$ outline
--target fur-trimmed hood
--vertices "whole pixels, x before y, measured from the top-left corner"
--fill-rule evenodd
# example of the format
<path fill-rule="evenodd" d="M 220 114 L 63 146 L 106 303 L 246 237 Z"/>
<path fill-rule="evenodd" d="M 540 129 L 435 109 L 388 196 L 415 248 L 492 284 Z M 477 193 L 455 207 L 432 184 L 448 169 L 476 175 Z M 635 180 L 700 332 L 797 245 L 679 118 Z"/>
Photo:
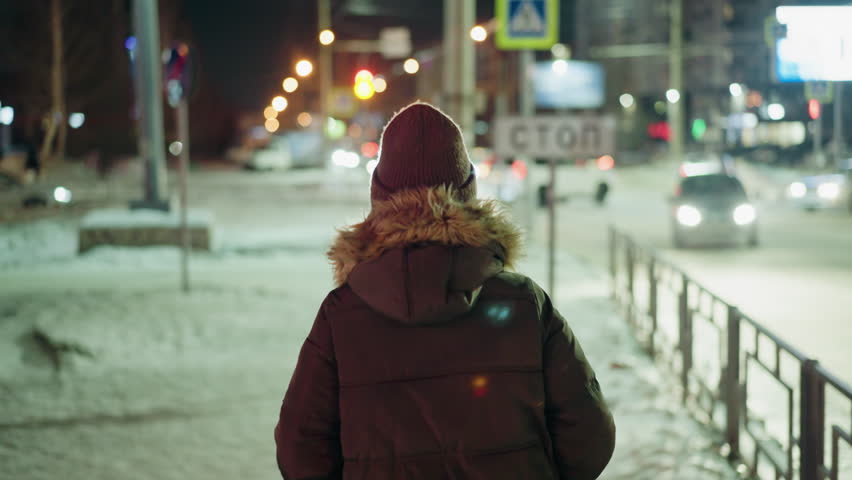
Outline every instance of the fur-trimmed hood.
<path fill-rule="evenodd" d="M 376 202 L 364 221 L 341 230 L 327 253 L 334 267 L 334 278 L 337 285 L 349 284 L 356 294 L 377 310 L 407 323 L 442 320 L 464 312 L 472 307 L 482 283 L 505 268 L 512 268 L 521 253 L 521 233 L 495 201 L 477 199 L 466 202 L 456 201 L 451 187 L 441 186 L 405 190 L 395 193 L 386 201 Z"/>

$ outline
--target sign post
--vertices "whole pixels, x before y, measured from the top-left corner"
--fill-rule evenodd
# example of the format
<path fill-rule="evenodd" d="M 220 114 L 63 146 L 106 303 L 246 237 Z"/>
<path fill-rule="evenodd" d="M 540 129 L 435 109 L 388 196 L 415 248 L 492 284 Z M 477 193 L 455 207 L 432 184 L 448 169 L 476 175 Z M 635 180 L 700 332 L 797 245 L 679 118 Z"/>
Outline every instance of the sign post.
<path fill-rule="evenodd" d="M 515 116 L 497 117 L 495 124 L 495 152 L 502 156 L 521 156 L 545 158 L 549 159 L 550 180 L 548 190 L 548 290 L 551 295 L 555 294 L 556 206 L 556 168 L 558 160 L 570 159 L 572 157 L 595 156 L 614 152 L 615 120 L 612 116 L 583 116 L 563 114 L 541 115 L 533 117 Z"/>
<path fill-rule="evenodd" d="M 544 50 L 549 49 L 558 41 L 559 19 L 559 0 L 496 0 L 495 10 L 498 27 L 496 34 L 496 44 L 498 48 L 505 50 Z"/>
<path fill-rule="evenodd" d="M 187 97 L 191 88 L 192 80 L 191 64 L 188 45 L 181 43 L 171 49 L 165 66 L 166 82 L 166 91 L 169 104 L 175 109 L 178 141 L 180 145 L 180 149 L 178 153 L 179 163 L 178 187 L 179 193 L 181 252 L 181 280 L 182 290 L 187 294 L 190 290 L 188 261 L 191 245 L 191 240 L 188 226 L 187 197 L 187 183 L 190 141 L 189 134 L 189 118 Z"/>

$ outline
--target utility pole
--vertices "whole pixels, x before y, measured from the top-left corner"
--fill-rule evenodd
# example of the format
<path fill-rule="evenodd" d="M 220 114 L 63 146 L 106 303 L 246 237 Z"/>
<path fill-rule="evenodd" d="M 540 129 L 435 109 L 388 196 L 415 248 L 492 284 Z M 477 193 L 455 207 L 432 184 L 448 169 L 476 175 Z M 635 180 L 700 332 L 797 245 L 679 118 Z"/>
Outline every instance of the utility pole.
<path fill-rule="evenodd" d="M 329 115 L 327 101 L 332 89 L 333 79 L 333 43 L 329 45 L 320 45 L 319 60 L 319 89 L 321 120 L 321 125 L 325 126 Z M 318 0 L 318 33 L 331 28 L 331 15 L 330 0 Z"/>
<path fill-rule="evenodd" d="M 843 82 L 834 82 L 834 99 L 833 118 L 834 122 L 833 135 L 833 150 L 835 167 L 839 167 L 842 160 L 845 155 L 845 141 L 843 133 L 843 117 L 842 113 L 843 107 Z"/>
<path fill-rule="evenodd" d="M 670 8 L 669 12 L 670 20 L 669 69 L 669 88 L 678 92 L 679 98 L 677 102 L 668 102 L 667 117 L 670 129 L 670 158 L 677 162 L 681 161 L 684 153 L 684 144 L 683 105 L 686 100 L 683 77 L 683 60 L 684 56 L 683 41 L 683 19 L 682 0 L 670 0 Z"/>
<path fill-rule="evenodd" d="M 164 196 L 166 182 L 162 100 L 162 74 L 158 19 L 157 2 L 152 0 L 134 0 L 133 5 L 134 27 L 137 41 L 135 57 L 138 83 L 137 81 L 140 117 L 139 121 L 140 149 L 139 155 L 145 163 L 144 199 L 131 202 L 131 208 L 147 208 L 167 211 L 169 207 L 168 200 Z"/>
<path fill-rule="evenodd" d="M 475 118 L 475 51 L 473 42 L 468 39 L 469 29 L 473 27 L 475 20 L 475 0 L 444 0 L 444 70 L 443 78 L 444 96 L 443 108 L 460 125 L 467 148 L 473 148 L 475 144 L 474 122 Z"/>

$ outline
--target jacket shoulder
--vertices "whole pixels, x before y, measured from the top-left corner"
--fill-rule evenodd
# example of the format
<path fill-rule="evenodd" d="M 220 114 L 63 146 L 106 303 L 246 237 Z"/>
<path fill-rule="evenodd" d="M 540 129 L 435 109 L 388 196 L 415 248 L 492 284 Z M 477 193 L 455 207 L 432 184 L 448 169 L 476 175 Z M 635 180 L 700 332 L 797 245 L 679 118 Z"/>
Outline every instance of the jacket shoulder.
<path fill-rule="evenodd" d="M 514 272 L 501 272 L 487 281 L 483 286 L 483 296 L 521 297 L 529 300 L 535 303 L 539 308 L 543 304 L 544 292 L 534 281 L 525 275 Z"/>

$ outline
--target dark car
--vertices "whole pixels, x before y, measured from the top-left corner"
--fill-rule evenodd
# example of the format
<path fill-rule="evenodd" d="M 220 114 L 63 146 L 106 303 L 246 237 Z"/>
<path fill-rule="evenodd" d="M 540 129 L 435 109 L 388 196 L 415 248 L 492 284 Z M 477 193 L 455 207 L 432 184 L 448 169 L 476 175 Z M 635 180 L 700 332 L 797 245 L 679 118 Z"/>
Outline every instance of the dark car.
<path fill-rule="evenodd" d="M 693 245 L 745 244 L 751 246 L 758 245 L 757 210 L 750 201 L 742 184 L 738 178 L 724 172 L 681 177 L 672 199 L 671 219 L 673 244 L 677 248 Z"/>

